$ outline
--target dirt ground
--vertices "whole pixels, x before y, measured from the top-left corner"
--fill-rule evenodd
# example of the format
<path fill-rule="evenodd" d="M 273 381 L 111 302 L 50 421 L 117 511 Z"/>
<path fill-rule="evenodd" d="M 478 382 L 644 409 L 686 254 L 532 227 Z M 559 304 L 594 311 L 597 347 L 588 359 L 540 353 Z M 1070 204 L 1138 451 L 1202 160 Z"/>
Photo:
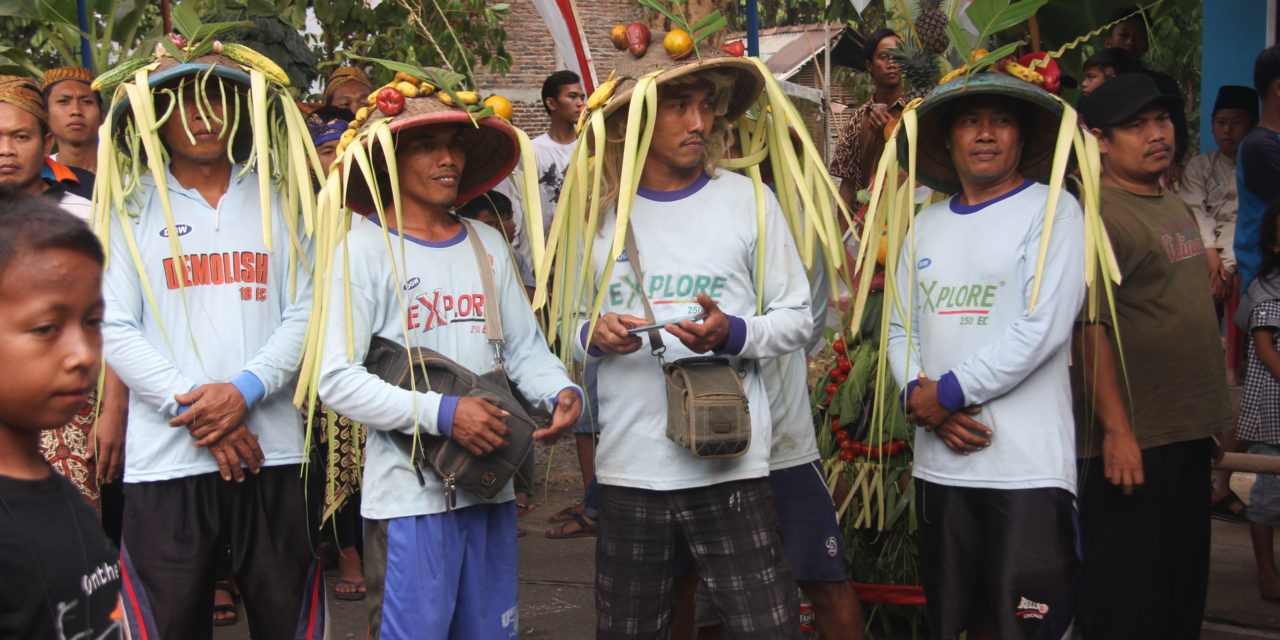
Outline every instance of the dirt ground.
<path fill-rule="evenodd" d="M 528 534 L 518 540 L 520 551 L 520 637 L 532 640 L 588 640 L 594 637 L 594 538 L 550 540 L 543 536 L 549 515 L 579 499 L 582 488 L 574 444 L 568 437 L 554 448 L 536 448 L 537 484 L 535 502 L 538 508 L 518 523 Z M 1247 527 L 1214 521 L 1209 592 L 1202 640 L 1248 640 L 1258 638 L 1280 638 L 1280 604 L 1261 600 L 1256 590 L 1256 577 Z M 327 576 L 329 593 L 330 639 L 361 639 L 366 637 L 366 603 L 338 601 L 332 597 L 332 576 Z M 235 625 L 215 629 L 214 640 L 242 640 L 250 637 L 244 620 Z M 1252 475 L 1236 474 L 1232 482 L 1237 494 L 1247 498 Z"/>

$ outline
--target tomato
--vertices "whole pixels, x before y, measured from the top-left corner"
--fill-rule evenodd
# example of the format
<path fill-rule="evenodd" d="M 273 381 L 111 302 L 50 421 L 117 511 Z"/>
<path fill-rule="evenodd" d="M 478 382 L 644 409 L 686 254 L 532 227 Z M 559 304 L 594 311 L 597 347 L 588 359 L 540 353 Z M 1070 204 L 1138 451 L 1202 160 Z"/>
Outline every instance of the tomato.
<path fill-rule="evenodd" d="M 847 378 L 847 373 L 843 372 L 838 369 L 834 369 L 830 374 L 831 379 L 838 383 L 843 383 Z"/>
<path fill-rule="evenodd" d="M 839 388 L 839 385 L 835 383 L 831 383 L 825 387 L 825 391 L 828 396 L 834 395 Z"/>
<path fill-rule="evenodd" d="M 832 416 L 831 423 L 830 427 L 833 433 L 842 430 L 842 426 L 839 417 Z"/>
<path fill-rule="evenodd" d="M 851 370 L 852 364 L 848 358 L 843 355 L 836 358 L 836 367 L 842 372 L 847 373 Z"/>
<path fill-rule="evenodd" d="M 877 446 L 870 446 L 868 453 L 868 457 L 873 458 L 881 458 L 881 447 Z"/>
<path fill-rule="evenodd" d="M 853 451 L 853 442 L 850 440 L 845 440 L 840 442 L 839 443 L 839 448 L 843 451 Z"/>
<path fill-rule="evenodd" d="M 847 431 L 843 429 L 834 432 L 836 441 L 842 444 L 846 442 L 852 442 L 851 437 Z"/>
<path fill-rule="evenodd" d="M 860 456 L 864 456 L 867 450 L 866 445 L 860 441 L 854 442 L 853 449 L 855 455 Z"/>
<path fill-rule="evenodd" d="M 845 343 L 842 338 L 837 338 L 832 345 L 833 350 L 838 353 L 843 354 L 847 352 L 847 348 Z"/>
<path fill-rule="evenodd" d="M 840 460 L 848 462 L 852 462 L 855 458 L 854 454 L 850 451 L 842 450 L 839 454 Z"/>

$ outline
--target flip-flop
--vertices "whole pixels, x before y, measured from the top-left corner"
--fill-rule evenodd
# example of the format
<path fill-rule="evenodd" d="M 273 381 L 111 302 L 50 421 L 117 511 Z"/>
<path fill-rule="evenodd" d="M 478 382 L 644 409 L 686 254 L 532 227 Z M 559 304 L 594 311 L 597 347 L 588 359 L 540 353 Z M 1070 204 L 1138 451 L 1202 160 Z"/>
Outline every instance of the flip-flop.
<path fill-rule="evenodd" d="M 227 582 L 224 581 L 220 582 L 215 582 L 214 591 L 223 591 L 232 597 L 232 603 L 228 604 L 214 604 L 213 609 L 214 617 L 212 623 L 214 627 L 231 626 L 237 623 L 239 618 L 238 601 L 238 596 Z M 227 614 L 231 614 L 229 617 L 219 618 L 217 614 Z"/>
<path fill-rule="evenodd" d="M 339 579 L 335 580 L 334 595 L 337 600 L 351 601 L 358 601 L 366 599 L 366 591 L 361 591 L 346 592 L 337 590 L 337 585 L 351 585 L 358 589 L 362 589 L 365 584 L 364 580 L 354 580 Z"/>
<path fill-rule="evenodd" d="M 598 535 L 598 524 L 590 522 L 583 514 L 577 513 L 573 513 L 573 521 L 563 522 L 545 532 L 545 537 L 549 539 L 566 539 L 586 537 L 594 537 Z M 575 523 L 579 526 L 579 531 L 570 533 L 565 532 L 565 528 L 569 525 Z"/>
<path fill-rule="evenodd" d="M 1244 516 L 1247 507 L 1233 491 L 1229 490 L 1225 495 L 1212 503 L 1210 514 L 1212 518 L 1227 522 L 1241 524 L 1249 522 Z M 1242 507 L 1239 512 L 1233 511 L 1232 507 L 1238 504 Z"/>
<path fill-rule="evenodd" d="M 571 522 L 575 520 L 575 516 L 581 515 L 583 506 L 585 506 L 583 502 L 578 502 L 573 505 L 564 508 L 554 514 L 548 518 L 548 523 L 552 524 L 556 524 L 564 522 Z"/>

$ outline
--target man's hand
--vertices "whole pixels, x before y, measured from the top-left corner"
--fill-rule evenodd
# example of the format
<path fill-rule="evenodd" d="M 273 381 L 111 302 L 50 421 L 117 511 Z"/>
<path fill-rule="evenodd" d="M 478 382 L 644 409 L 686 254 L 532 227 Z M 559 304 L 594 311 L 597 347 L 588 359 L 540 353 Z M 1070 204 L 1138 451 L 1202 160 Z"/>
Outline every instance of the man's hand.
<path fill-rule="evenodd" d="M 196 446 L 207 446 L 221 439 L 226 434 L 243 422 L 247 409 L 244 397 L 236 387 L 229 383 L 211 383 L 200 386 L 188 393 L 174 395 L 175 400 L 181 405 L 190 405 L 189 409 L 169 422 L 172 427 L 186 426 L 197 441 Z"/>
<path fill-rule="evenodd" d="M 578 391 L 571 389 L 564 389 L 557 395 L 555 411 L 552 416 L 552 421 L 549 428 L 535 431 L 532 436 L 547 445 L 553 444 L 561 435 L 572 427 L 579 419 L 582 409 L 582 403 Z"/>
<path fill-rule="evenodd" d="M 460 398 L 454 414 L 451 437 L 474 455 L 483 456 L 507 445 L 511 430 L 501 420 L 511 414 L 479 397 L 468 396 Z"/>
<path fill-rule="evenodd" d="M 969 417 L 980 412 L 980 408 L 975 406 L 951 414 L 942 422 L 936 426 L 925 426 L 926 432 L 931 432 L 938 436 L 951 449 L 963 455 L 967 455 L 972 452 L 981 450 L 990 445 L 990 439 L 994 432 L 989 427 Z"/>
<path fill-rule="evenodd" d="M 887 124 L 891 121 L 892 117 L 888 105 L 878 104 L 873 104 L 868 114 L 868 120 L 876 132 L 882 131 Z"/>
<path fill-rule="evenodd" d="M 627 333 L 628 328 L 644 326 L 648 323 L 644 319 L 633 316 L 613 313 L 607 313 L 600 317 L 590 338 L 590 345 L 610 355 L 623 355 L 631 353 L 639 349 L 643 344 L 641 338 Z"/>
<path fill-rule="evenodd" d="M 257 436 L 250 431 L 244 423 L 240 423 L 221 438 L 209 445 L 208 448 L 218 465 L 220 475 L 224 481 L 244 482 L 245 476 L 241 461 L 248 467 L 250 472 L 256 475 L 265 461 L 265 457 L 259 444 Z"/>
<path fill-rule="evenodd" d="M 928 379 L 922 371 L 918 378 L 918 382 L 907 401 L 907 418 L 910 423 L 927 428 L 941 425 L 953 413 L 940 404 L 937 394 L 938 382 Z"/>
<path fill-rule="evenodd" d="M 1141 450 L 1132 431 L 1126 430 L 1103 433 L 1102 454 L 1105 476 L 1112 484 L 1121 488 L 1125 496 L 1132 495 L 1135 488 L 1145 483 Z"/>
<path fill-rule="evenodd" d="M 1209 247 L 1205 252 L 1209 265 L 1210 289 L 1215 302 L 1222 302 L 1229 296 L 1232 286 L 1232 273 L 1223 265 L 1219 250 Z"/>
<path fill-rule="evenodd" d="M 104 403 L 94 424 L 93 431 L 95 446 L 90 448 L 89 457 L 96 458 L 97 477 L 100 483 L 109 483 L 119 479 L 123 470 L 126 414 L 106 407 Z"/>
<path fill-rule="evenodd" d="M 98 415 L 94 425 L 95 447 L 91 447 L 89 454 L 97 459 L 96 470 L 100 483 L 109 483 L 121 478 L 124 466 L 124 446 L 128 409 L 128 391 L 121 380 L 108 368 L 105 373 L 105 377 Z"/>
<path fill-rule="evenodd" d="M 701 306 L 706 317 L 699 323 L 687 320 L 679 323 L 666 325 L 665 329 L 680 340 L 688 348 L 695 353 L 704 353 L 724 346 L 729 339 L 729 322 L 727 317 L 719 308 L 719 304 L 707 295 L 700 293 L 697 297 L 697 301 Z"/>

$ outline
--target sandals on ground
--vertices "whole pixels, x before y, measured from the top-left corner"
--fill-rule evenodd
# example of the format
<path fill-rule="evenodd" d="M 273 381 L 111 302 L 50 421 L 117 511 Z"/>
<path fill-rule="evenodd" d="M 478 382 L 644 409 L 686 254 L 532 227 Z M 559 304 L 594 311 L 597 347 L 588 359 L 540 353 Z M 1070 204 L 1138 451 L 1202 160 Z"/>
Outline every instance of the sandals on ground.
<path fill-rule="evenodd" d="M 559 523 L 558 525 L 546 531 L 545 537 L 549 539 L 565 539 L 587 537 L 595 537 L 598 533 L 598 524 L 589 520 L 586 516 L 580 513 L 571 513 L 573 519 L 569 521 Z M 577 524 L 579 530 L 574 532 L 567 532 L 566 528 L 573 524 Z"/>

